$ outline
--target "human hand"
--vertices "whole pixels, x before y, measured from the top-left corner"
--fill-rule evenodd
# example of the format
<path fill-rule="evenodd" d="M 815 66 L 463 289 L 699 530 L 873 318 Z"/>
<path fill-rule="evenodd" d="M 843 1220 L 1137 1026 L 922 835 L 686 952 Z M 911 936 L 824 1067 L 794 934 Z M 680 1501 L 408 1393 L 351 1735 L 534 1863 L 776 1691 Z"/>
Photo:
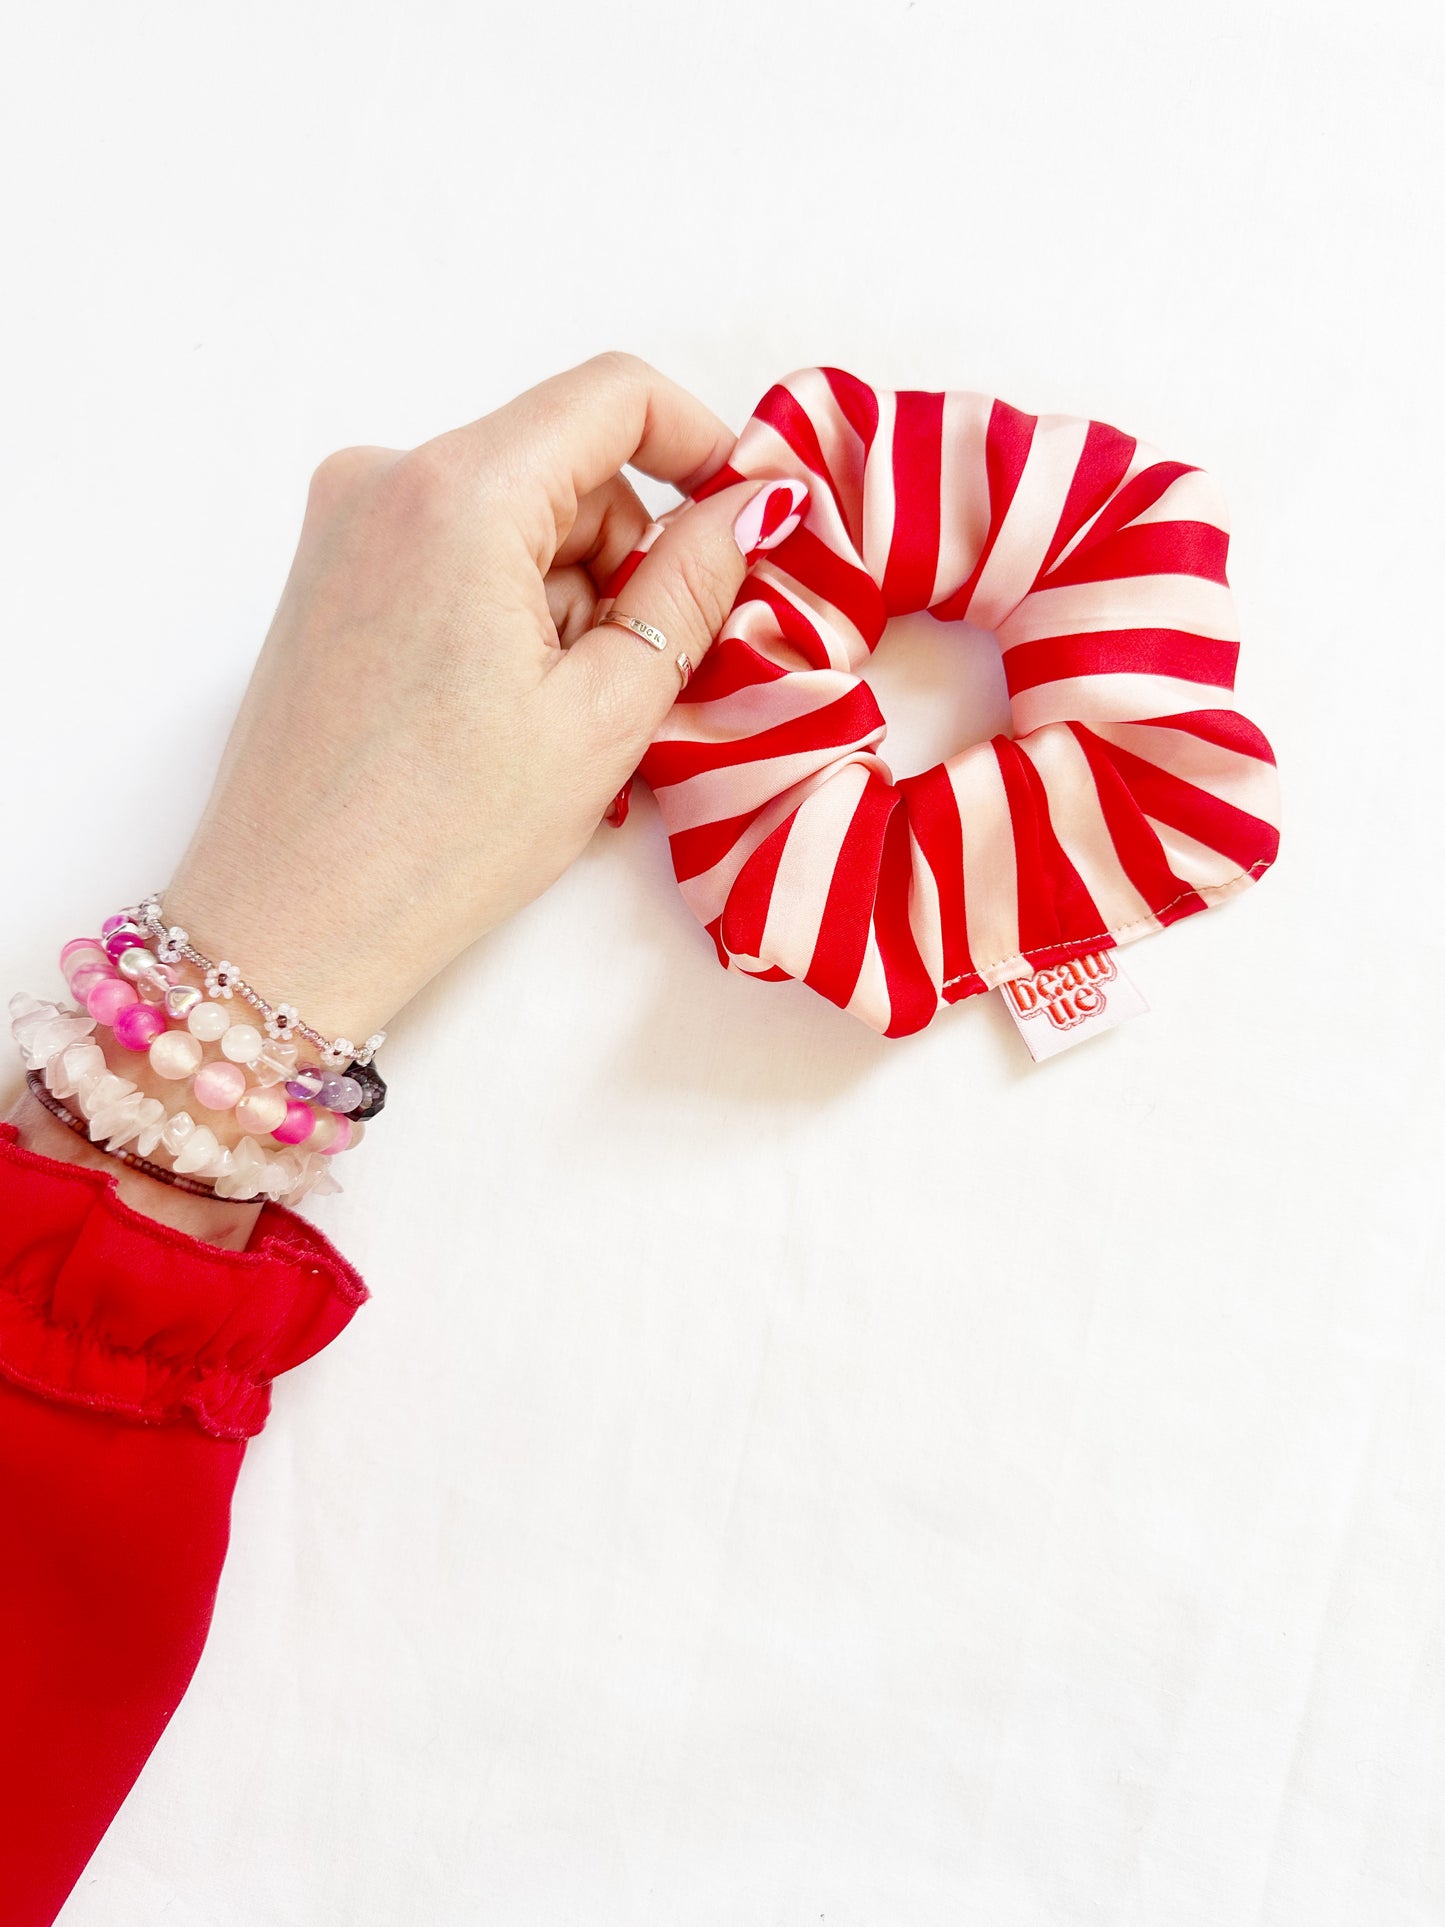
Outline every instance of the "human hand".
<path fill-rule="evenodd" d="M 324 1032 L 363 1038 L 382 1025 L 461 949 L 547 888 L 583 848 L 679 692 L 678 651 L 698 665 L 736 597 L 750 553 L 777 543 L 796 525 L 800 488 L 786 496 L 755 480 L 725 488 L 654 523 L 620 472 L 624 463 L 689 493 L 722 468 L 736 438 L 718 418 L 678 386 L 632 356 L 604 354 L 529 390 L 492 414 L 405 451 L 358 446 L 330 456 L 314 472 L 295 558 L 200 825 L 164 898 L 165 914 L 211 956 L 223 954 L 273 1002 L 283 999 Z M 647 548 L 616 603 L 664 632 L 671 646 L 661 654 L 621 627 L 594 626 L 600 589 L 639 545 Z"/>

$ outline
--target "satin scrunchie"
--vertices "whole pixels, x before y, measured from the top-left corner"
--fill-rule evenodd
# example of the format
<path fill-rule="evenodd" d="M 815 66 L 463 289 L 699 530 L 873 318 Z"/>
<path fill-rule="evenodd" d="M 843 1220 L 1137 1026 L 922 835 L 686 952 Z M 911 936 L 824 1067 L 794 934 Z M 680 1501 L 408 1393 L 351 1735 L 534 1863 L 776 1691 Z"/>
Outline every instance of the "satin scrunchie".
<path fill-rule="evenodd" d="M 1137 939 L 1239 892 L 1266 871 L 1278 852 L 1278 784 L 1270 744 L 1232 705 L 1238 629 L 1225 571 L 1228 520 L 1216 485 L 1203 473 L 1106 424 L 1057 414 L 1034 416 L 975 392 L 880 391 L 833 367 L 793 373 L 763 396 L 726 467 L 697 492 L 701 497 L 743 479 L 801 477 L 812 490 L 803 525 L 753 566 L 719 636 L 638 767 L 658 800 L 682 893 L 729 968 L 772 980 L 795 978 L 889 1037 L 921 1030 L 941 1007 L 1051 964 Z M 924 610 L 992 630 L 1004 657 L 1013 733 L 968 746 L 932 769 L 896 782 L 877 751 L 887 727 L 864 673 L 889 617 Z"/>

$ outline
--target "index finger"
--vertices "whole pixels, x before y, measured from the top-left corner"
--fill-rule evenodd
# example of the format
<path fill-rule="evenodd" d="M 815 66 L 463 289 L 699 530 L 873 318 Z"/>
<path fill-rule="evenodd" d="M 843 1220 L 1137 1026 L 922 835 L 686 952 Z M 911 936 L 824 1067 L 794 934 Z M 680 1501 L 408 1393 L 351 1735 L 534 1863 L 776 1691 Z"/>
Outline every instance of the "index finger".
<path fill-rule="evenodd" d="M 500 432 L 515 443 L 524 469 L 536 463 L 540 478 L 568 481 L 578 497 L 598 488 L 626 464 L 689 494 L 722 467 L 736 442 L 735 433 L 696 397 L 637 356 L 607 351 L 536 385 L 489 415 L 455 432 L 463 438 L 484 430 L 489 438 Z"/>

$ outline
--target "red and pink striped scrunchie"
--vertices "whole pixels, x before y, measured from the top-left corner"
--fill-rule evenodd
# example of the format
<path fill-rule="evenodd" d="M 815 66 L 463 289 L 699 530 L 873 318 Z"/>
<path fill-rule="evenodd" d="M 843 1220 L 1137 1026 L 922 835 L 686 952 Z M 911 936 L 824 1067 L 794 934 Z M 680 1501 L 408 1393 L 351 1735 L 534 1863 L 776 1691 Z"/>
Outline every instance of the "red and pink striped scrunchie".
<path fill-rule="evenodd" d="M 798 979 L 884 1034 L 901 1037 L 925 1027 L 941 1006 L 1079 955 L 1130 942 L 1237 893 L 1267 870 L 1278 850 L 1278 783 L 1270 744 L 1232 705 L 1238 626 L 1226 577 L 1227 519 L 1217 486 L 1201 471 L 1102 423 L 1058 414 L 1034 416 L 975 392 L 880 391 L 833 367 L 793 373 L 763 396 L 726 467 L 697 492 L 704 496 L 744 478 L 801 477 L 812 491 L 802 526 L 752 566 L 721 633 L 639 765 L 660 806 L 681 891 L 728 967 L 765 979 Z M 887 728 L 865 674 L 888 617 L 923 610 L 991 629 L 1002 650 L 1014 732 L 968 746 L 930 770 L 896 781 L 877 751 Z"/>

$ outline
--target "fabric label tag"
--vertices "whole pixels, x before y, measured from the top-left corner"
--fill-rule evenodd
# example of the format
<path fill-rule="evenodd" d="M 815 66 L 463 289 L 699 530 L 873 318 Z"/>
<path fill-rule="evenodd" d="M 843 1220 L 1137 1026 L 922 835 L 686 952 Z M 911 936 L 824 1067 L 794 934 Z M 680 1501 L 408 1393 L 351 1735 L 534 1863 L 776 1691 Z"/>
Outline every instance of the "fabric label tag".
<path fill-rule="evenodd" d="M 997 986 L 1035 1062 L 1047 1059 L 1075 1044 L 1149 1010 L 1148 1003 L 1135 983 L 1123 971 L 1113 947 L 1039 970 L 1029 977 L 1006 981 Z"/>

